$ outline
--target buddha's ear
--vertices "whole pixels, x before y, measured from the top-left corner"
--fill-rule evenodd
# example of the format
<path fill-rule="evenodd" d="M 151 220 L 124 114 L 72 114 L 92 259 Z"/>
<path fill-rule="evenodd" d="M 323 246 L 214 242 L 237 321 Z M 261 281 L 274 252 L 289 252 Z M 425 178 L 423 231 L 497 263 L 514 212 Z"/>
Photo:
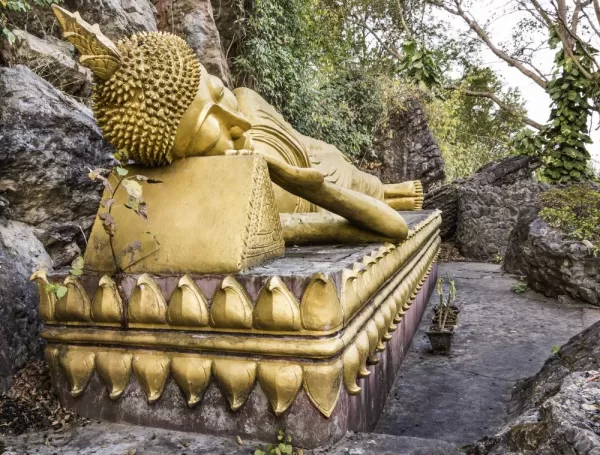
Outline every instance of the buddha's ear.
<path fill-rule="evenodd" d="M 82 19 L 78 12 L 71 13 L 53 3 L 52 8 L 63 30 L 63 36 L 74 45 L 81 54 L 80 61 L 81 64 L 90 68 L 95 75 L 103 80 L 107 80 L 117 71 L 121 64 L 121 55 L 116 45 L 100 31 L 98 24 L 91 25 Z"/>

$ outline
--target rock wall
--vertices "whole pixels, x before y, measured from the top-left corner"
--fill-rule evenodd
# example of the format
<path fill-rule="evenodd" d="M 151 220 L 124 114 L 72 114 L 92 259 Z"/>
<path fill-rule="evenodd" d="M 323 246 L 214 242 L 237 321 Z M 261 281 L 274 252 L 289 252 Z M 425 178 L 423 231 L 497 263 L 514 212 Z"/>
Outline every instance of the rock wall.
<path fill-rule="evenodd" d="M 374 153 L 383 164 L 374 171 L 369 171 L 376 175 L 385 183 L 395 183 L 410 180 L 421 180 L 425 192 L 440 185 L 445 180 L 444 162 L 438 146 L 427 124 L 426 118 L 421 105 L 417 100 L 410 100 L 406 109 L 393 114 L 389 120 L 389 127 L 385 133 L 376 138 Z"/>
<path fill-rule="evenodd" d="M 550 297 L 556 297 L 564 295 L 596 305 L 600 305 L 600 257 L 594 255 L 593 250 L 582 242 L 570 240 L 563 234 L 549 227 L 538 215 L 540 208 L 538 203 L 522 210 L 519 215 L 517 223 L 511 234 L 503 266 L 506 271 L 524 276 L 529 286 Z"/>
<path fill-rule="evenodd" d="M 498 256 L 503 256 L 507 246 L 510 233 L 515 225 L 519 211 L 523 206 L 531 203 L 535 198 L 539 186 L 533 177 L 533 172 L 540 164 L 536 158 L 524 156 L 512 156 L 484 166 L 471 176 L 434 189 L 425 195 L 424 208 L 428 209 L 437 208 L 443 212 L 443 224 L 441 229 L 443 239 L 455 241 L 461 253 L 468 259 L 488 261 L 496 260 Z"/>
<path fill-rule="evenodd" d="M 509 422 L 495 435 L 484 439 L 475 445 L 468 453 L 479 454 L 510 454 L 533 455 L 576 454 L 594 455 L 600 452 L 600 416 L 598 412 L 598 400 L 600 396 L 600 321 L 574 337 L 555 354 L 548 359 L 538 374 L 517 384 L 514 390 L 508 406 Z"/>

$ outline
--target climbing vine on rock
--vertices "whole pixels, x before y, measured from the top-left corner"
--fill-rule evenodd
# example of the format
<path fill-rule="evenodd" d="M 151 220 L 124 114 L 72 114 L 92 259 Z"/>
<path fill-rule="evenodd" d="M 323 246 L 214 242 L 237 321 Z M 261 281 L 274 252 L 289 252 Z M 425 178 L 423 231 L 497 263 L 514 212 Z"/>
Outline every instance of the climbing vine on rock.
<path fill-rule="evenodd" d="M 550 183 L 563 183 L 584 181 L 594 177 L 588 165 L 591 157 L 585 145 L 593 143 L 588 133 L 588 124 L 591 108 L 588 99 L 598 96 L 599 90 L 598 85 L 584 77 L 577 65 L 562 50 L 557 53 L 555 61 L 556 68 L 547 89 L 552 101 L 552 108 L 549 121 L 536 135 L 529 130 L 518 137 L 517 148 L 521 153 L 541 155 L 544 163 L 542 177 Z M 580 45 L 575 47 L 574 53 L 582 67 L 590 69 L 591 63 L 587 55 L 595 51 L 590 48 L 584 50 Z"/>

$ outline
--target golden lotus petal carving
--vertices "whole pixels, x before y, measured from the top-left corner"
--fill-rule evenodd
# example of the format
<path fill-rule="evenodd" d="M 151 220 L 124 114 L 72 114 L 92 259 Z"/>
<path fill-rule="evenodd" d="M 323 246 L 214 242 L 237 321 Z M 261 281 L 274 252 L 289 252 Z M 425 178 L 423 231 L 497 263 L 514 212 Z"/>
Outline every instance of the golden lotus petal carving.
<path fill-rule="evenodd" d="M 139 323 L 158 324 L 162 324 L 166 323 L 167 304 L 158 286 L 149 274 L 143 274 L 137 279 L 137 284 L 132 293 L 129 301 L 128 316 L 130 322 Z"/>
<path fill-rule="evenodd" d="M 246 401 L 251 391 L 256 379 L 256 374 L 257 366 L 256 362 L 240 360 L 222 359 L 215 359 L 213 363 L 213 372 L 218 385 L 222 393 L 228 401 L 231 408 L 234 411 L 238 410 Z"/>
<path fill-rule="evenodd" d="M 309 364 L 304 366 L 304 377 L 303 386 L 310 400 L 325 417 L 330 417 L 334 410 L 340 395 L 342 379 L 343 362 L 339 359 L 329 364 Z"/>
<path fill-rule="evenodd" d="M 104 275 L 100 280 L 99 285 L 91 305 L 91 313 L 93 320 L 97 322 L 116 323 L 121 323 L 123 315 L 123 303 L 118 291 L 116 283 L 108 275 Z"/>
<path fill-rule="evenodd" d="M 254 309 L 254 327 L 266 330 L 284 330 L 295 331 L 301 329 L 301 323 L 300 310 L 296 298 L 279 277 L 276 276 L 271 278 L 261 290 L 258 296 L 256 305 Z"/>
<path fill-rule="evenodd" d="M 70 393 L 74 398 L 79 397 L 83 392 L 87 386 L 94 370 L 94 365 L 95 353 L 90 351 L 75 349 L 71 349 L 63 348 L 59 354 L 59 361 L 65 375 L 68 385 Z"/>
<path fill-rule="evenodd" d="M 96 353 L 96 370 L 100 377 L 107 387 L 109 393 L 109 397 L 113 400 L 117 399 L 121 396 L 129 382 L 131 372 L 133 355 L 129 353 L 117 351 L 106 351 Z"/>
<path fill-rule="evenodd" d="M 211 374 L 212 360 L 196 356 L 185 356 L 173 356 L 171 360 L 171 372 L 176 382 L 185 396 L 188 406 L 192 408 L 201 401 L 205 391 L 210 382 Z"/>
<path fill-rule="evenodd" d="M 343 373 L 344 384 L 348 393 L 351 395 L 356 395 L 360 393 L 361 387 L 356 383 L 360 367 L 361 367 L 361 359 L 359 351 L 356 345 L 353 342 L 346 350 L 343 355 Z"/>
<path fill-rule="evenodd" d="M 352 270 L 356 273 L 357 277 L 357 290 L 359 297 L 360 301 L 363 303 L 367 302 L 371 296 L 369 289 L 369 278 L 367 272 L 367 267 L 362 263 L 354 263 Z"/>
<path fill-rule="evenodd" d="M 378 363 L 380 359 L 378 357 L 376 353 L 379 345 L 379 331 L 375 322 L 372 318 L 366 325 L 366 332 L 368 336 L 369 342 L 369 354 L 368 359 L 369 363 L 374 364 Z"/>
<path fill-rule="evenodd" d="M 374 316 L 372 320 L 376 323 L 379 339 L 377 347 L 377 351 L 385 351 L 385 346 L 383 343 L 386 332 L 387 326 L 384 315 L 381 311 L 377 311 Z"/>
<path fill-rule="evenodd" d="M 227 276 L 223 281 L 220 288 L 215 294 L 213 298 L 210 313 L 210 322 L 212 326 L 224 328 L 252 328 L 252 308 L 251 301 L 244 288 L 231 276 Z"/>
<path fill-rule="evenodd" d="M 140 386 L 145 393 L 150 404 L 155 402 L 161 397 L 169 374 L 170 366 L 170 358 L 163 354 L 158 352 L 148 352 L 150 353 L 135 354 L 133 360 L 133 368 L 135 376 Z"/>
<path fill-rule="evenodd" d="M 341 301 L 343 309 L 343 313 L 347 323 L 355 313 L 359 310 L 364 301 L 361 300 L 359 293 L 358 273 L 352 269 L 344 269 L 342 273 L 342 278 Z"/>
<path fill-rule="evenodd" d="M 68 288 L 67 294 L 56 303 L 55 314 L 57 320 L 64 321 L 75 321 L 86 322 L 91 321 L 91 304 L 88 295 L 78 279 L 70 275 L 64 281 L 64 285 Z"/>
<path fill-rule="evenodd" d="M 337 290 L 335 285 L 328 276 L 321 272 L 313 276 L 303 295 L 300 308 L 303 326 L 309 330 L 332 330 L 342 326 L 344 318 L 341 305 L 337 294 Z"/>
<path fill-rule="evenodd" d="M 376 260 L 372 256 L 368 255 L 362 258 L 362 262 L 366 268 L 366 273 L 363 275 L 365 279 L 367 290 L 369 296 L 373 295 L 377 290 L 382 280 L 378 273 L 378 269 Z"/>
<path fill-rule="evenodd" d="M 174 290 L 171 296 L 167 312 L 167 319 L 168 323 L 174 326 L 203 327 L 208 325 L 208 305 L 206 299 L 194 281 L 186 274 L 179 281 L 177 289 Z"/>
<path fill-rule="evenodd" d="M 47 269 L 41 269 L 31 274 L 33 275 L 29 279 L 37 284 L 40 298 L 40 304 L 39 308 L 40 314 L 44 322 L 51 322 L 55 320 L 55 308 L 57 299 L 55 293 L 48 292 L 47 287 L 50 284 L 47 278 Z"/>
<path fill-rule="evenodd" d="M 370 342 L 368 334 L 366 330 L 362 330 L 357 336 L 354 343 L 358 351 L 359 355 L 359 365 L 358 376 L 362 377 L 366 377 L 370 375 L 370 372 L 367 367 L 367 360 L 369 355 L 370 349 Z"/>
<path fill-rule="evenodd" d="M 46 346 L 44 353 L 45 362 L 48 367 L 51 379 L 51 389 L 52 393 L 57 394 L 57 388 L 60 371 L 59 349 L 54 346 Z"/>
<path fill-rule="evenodd" d="M 261 387 L 268 399 L 275 414 L 279 415 L 286 411 L 293 402 L 302 385 L 303 375 L 302 367 L 299 365 L 271 362 L 261 362 L 258 371 L 258 379 Z"/>

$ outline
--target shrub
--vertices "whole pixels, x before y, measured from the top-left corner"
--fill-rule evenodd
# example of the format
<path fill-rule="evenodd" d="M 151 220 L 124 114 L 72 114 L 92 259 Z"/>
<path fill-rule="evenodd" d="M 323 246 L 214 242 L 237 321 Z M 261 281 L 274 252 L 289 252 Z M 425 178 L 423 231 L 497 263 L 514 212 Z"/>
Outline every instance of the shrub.
<path fill-rule="evenodd" d="M 595 185 L 588 183 L 583 183 L 560 187 L 556 187 L 542 193 L 540 197 L 543 207 L 540 213 L 541 218 L 551 226 L 565 233 L 570 238 L 576 240 L 586 240 L 595 245 L 595 251 L 600 251 L 600 189 Z"/>

